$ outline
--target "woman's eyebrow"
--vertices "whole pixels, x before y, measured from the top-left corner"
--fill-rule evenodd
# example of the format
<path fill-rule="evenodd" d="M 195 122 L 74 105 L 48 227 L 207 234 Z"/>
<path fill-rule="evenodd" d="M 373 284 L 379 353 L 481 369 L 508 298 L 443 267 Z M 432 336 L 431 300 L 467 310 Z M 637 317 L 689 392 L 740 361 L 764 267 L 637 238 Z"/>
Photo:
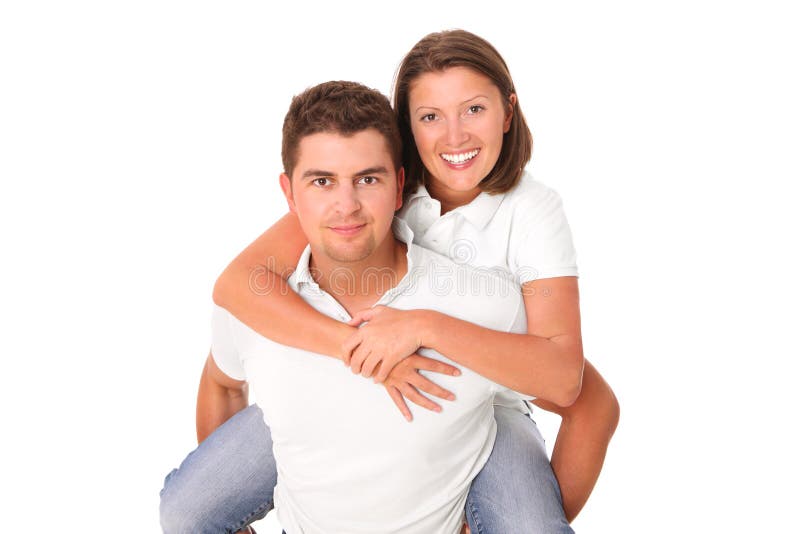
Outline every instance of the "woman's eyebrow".
<path fill-rule="evenodd" d="M 479 94 L 462 102 L 461 105 L 462 105 L 477 99 L 482 98 L 488 99 L 489 97 L 485 95 L 481 94 Z"/>
<path fill-rule="evenodd" d="M 487 99 L 490 98 L 486 95 L 480 94 L 475 96 L 474 96 L 463 101 L 458 105 L 463 105 L 476 99 L 483 98 Z M 440 109 L 434 106 L 423 105 L 418 107 L 413 111 L 418 112 L 423 109 L 438 110 Z"/>

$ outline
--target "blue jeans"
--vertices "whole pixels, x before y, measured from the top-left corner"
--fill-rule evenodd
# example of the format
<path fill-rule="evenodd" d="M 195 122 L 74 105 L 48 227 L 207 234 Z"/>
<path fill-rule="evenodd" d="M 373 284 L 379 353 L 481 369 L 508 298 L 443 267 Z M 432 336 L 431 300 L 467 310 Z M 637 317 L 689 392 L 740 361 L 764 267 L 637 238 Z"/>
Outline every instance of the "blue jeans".
<path fill-rule="evenodd" d="M 265 516 L 273 506 L 273 492 L 277 479 L 270 432 L 264 422 L 261 410 L 254 404 L 235 415 L 213 433 L 186 458 L 181 465 L 167 476 L 161 494 L 160 515 L 162 528 L 166 534 L 209 534 L 232 533 Z M 498 428 L 496 442 L 487 463 L 472 483 L 466 503 L 466 517 L 472 534 L 544 534 L 573 532 L 565 518 L 558 484 L 549 462 L 543 440 L 534 421 L 516 410 L 495 406 L 495 415 Z"/>

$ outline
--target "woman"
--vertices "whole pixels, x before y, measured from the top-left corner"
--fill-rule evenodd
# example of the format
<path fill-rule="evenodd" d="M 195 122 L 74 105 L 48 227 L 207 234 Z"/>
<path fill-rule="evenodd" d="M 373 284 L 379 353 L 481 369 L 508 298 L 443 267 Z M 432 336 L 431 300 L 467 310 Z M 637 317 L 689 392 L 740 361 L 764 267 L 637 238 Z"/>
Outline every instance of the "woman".
<path fill-rule="evenodd" d="M 275 288 L 295 265 L 306 243 L 295 217 L 288 214 L 252 244 L 226 269 L 215 287 L 214 300 L 258 332 L 278 342 L 342 359 L 355 372 L 382 382 L 402 413 L 410 419 L 406 400 L 434 410 L 438 405 L 419 392 L 446 399 L 448 393 L 418 374 L 403 377 L 393 372 L 396 363 L 426 345 L 512 389 L 522 375 L 535 382 L 536 404 L 563 417 L 550 468 L 542 440 L 524 405 L 509 399 L 496 399 L 497 440 L 491 458 L 473 483 L 467 503 L 467 521 L 472 532 L 571 532 L 568 522 L 581 510 L 596 480 L 618 416 L 618 406 L 610 389 L 591 365 L 586 364 L 581 392 L 582 353 L 576 268 L 569 230 L 557 195 L 522 172 L 531 155 L 532 142 L 506 64 L 490 44 L 471 33 L 456 30 L 429 35 L 416 44 L 402 62 L 395 81 L 394 102 L 403 136 L 406 174 L 405 205 L 398 214 L 414 229 L 414 242 L 481 267 L 497 268 L 518 279 L 523 291 L 528 321 L 528 335 L 514 335 L 488 330 L 436 313 L 376 308 L 357 314 L 349 326 L 318 314 L 291 291 L 251 291 L 255 286 Z M 213 439 L 247 440 L 252 435 L 268 435 L 259 417 L 238 413 Z M 271 506 L 271 486 L 258 488 L 264 504 L 250 514 L 262 515 Z M 267 257 L 269 269 L 252 269 Z M 420 332 L 442 333 L 423 340 Z"/>

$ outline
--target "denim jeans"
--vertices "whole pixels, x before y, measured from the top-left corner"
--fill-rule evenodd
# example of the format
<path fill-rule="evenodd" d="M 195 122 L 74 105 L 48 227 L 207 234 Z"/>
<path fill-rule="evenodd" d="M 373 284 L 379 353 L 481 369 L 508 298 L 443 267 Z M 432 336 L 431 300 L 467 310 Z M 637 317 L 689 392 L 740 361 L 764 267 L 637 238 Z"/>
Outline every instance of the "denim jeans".
<path fill-rule="evenodd" d="M 167 534 L 209 534 L 232 533 L 265 516 L 273 506 L 273 492 L 277 479 L 270 432 L 264 422 L 261 410 L 254 404 L 235 415 L 213 433 L 174 470 L 166 477 L 161 494 L 160 514 L 162 530 Z M 542 437 L 534 421 L 524 414 L 512 409 L 496 406 L 497 436 L 493 450 L 485 466 L 473 481 L 467 498 L 466 515 L 472 534 L 560 534 L 573 532 L 565 518 L 558 484 L 551 468 Z"/>

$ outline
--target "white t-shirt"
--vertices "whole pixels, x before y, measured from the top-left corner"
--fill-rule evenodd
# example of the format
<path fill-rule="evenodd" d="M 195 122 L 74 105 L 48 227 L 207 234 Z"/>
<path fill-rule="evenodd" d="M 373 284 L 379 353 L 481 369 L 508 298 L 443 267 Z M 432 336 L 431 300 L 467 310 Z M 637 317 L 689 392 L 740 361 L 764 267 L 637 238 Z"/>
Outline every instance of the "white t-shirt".
<path fill-rule="evenodd" d="M 274 499 L 279 521 L 289 534 L 374 534 L 383 533 L 456 534 L 462 525 L 465 502 L 470 483 L 484 465 L 492 449 L 496 430 L 492 404 L 495 393 L 508 390 L 426 348 L 420 353 L 458 366 L 463 374 L 457 377 L 436 374 L 435 381 L 456 395 L 455 402 L 443 402 L 441 414 L 408 403 L 415 419 L 410 423 L 403 418 L 383 388 L 353 374 L 340 361 L 274 343 L 250 329 L 225 310 L 215 306 L 212 328 L 212 354 L 219 368 L 234 379 L 246 379 L 271 431 L 279 474 Z M 486 280 L 486 274 L 474 272 L 424 248 L 408 244 L 408 274 L 376 303 L 401 309 L 431 309 L 493 329 L 521 333 L 527 328 L 519 287 L 506 279 Z M 312 307 L 338 320 L 349 320 L 349 315 L 341 305 L 313 281 L 308 269 L 310 251 L 307 247 L 288 283 Z M 451 281 L 458 276 L 480 280 L 475 291 L 462 291 Z M 395 219 L 394 234 L 409 244 L 412 237 L 405 223 Z"/>
<path fill-rule="evenodd" d="M 431 197 L 424 186 L 420 186 L 406 201 L 397 215 L 409 225 L 414 235 L 414 243 L 450 257 L 456 262 L 491 271 L 511 279 L 519 286 L 529 281 L 548 278 L 578 275 L 575 250 L 570 229 L 559 196 L 554 190 L 535 180 L 526 171 L 516 187 L 504 194 L 482 193 L 471 202 L 442 215 L 439 201 Z M 530 408 L 513 395 L 499 392 L 494 403 L 528 412 Z M 453 282 L 467 288 L 469 284 L 457 279 Z"/>

